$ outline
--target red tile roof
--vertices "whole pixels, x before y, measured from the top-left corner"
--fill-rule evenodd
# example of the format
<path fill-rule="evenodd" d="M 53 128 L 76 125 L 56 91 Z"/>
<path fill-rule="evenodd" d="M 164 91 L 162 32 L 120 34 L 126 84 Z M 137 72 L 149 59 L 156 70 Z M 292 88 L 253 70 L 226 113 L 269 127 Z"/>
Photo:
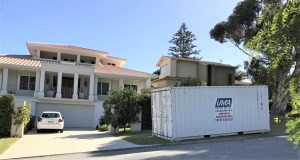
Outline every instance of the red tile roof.
<path fill-rule="evenodd" d="M 37 59 L 36 59 L 29 55 L 7 55 L 1 56 L 0 54 L 0 65 L 2 64 L 7 65 L 11 65 L 31 67 L 40 68 L 42 62 L 49 63 L 55 63 L 59 64 L 60 62 L 55 60 Z M 111 75 L 127 76 L 138 77 L 147 78 L 149 77 L 150 79 L 151 74 L 150 74 L 143 72 L 133 70 L 120 67 L 117 67 L 109 65 L 104 65 L 98 64 L 100 65 L 95 65 L 95 69 L 95 73 Z M 94 65 L 87 65 L 79 63 L 75 65 L 82 66 L 89 66 L 93 67 Z"/>
<path fill-rule="evenodd" d="M 95 72 L 98 73 L 102 74 L 115 75 L 128 76 L 139 77 L 143 77 L 147 78 L 148 76 L 150 79 L 151 74 L 143 72 L 133 70 L 120 67 L 113 66 L 109 65 L 97 65 L 95 68 Z"/>
<path fill-rule="evenodd" d="M 32 56 L 24 55 L 6 55 L 4 56 L 0 56 L 0 64 L 14 65 L 30 67 L 41 67 L 41 61 L 37 59 L 33 59 Z"/>

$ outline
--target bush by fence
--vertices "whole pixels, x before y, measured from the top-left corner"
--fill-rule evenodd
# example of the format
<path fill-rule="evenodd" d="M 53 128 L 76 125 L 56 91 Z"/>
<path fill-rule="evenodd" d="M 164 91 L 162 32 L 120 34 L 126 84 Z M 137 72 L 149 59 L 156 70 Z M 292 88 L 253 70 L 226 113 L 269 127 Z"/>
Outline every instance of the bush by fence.
<path fill-rule="evenodd" d="M 9 94 L 7 95 L 0 95 L 0 130 L 0 137 L 5 137 L 10 136 L 11 127 L 12 121 L 12 117 L 14 113 L 14 109 L 15 97 L 14 95 Z"/>
<path fill-rule="evenodd" d="M 142 108 L 142 117 L 141 126 L 142 130 L 145 130 L 152 129 L 152 125 L 151 108 L 151 92 L 144 92 L 139 96 L 139 100 L 138 102 L 139 104 Z"/>

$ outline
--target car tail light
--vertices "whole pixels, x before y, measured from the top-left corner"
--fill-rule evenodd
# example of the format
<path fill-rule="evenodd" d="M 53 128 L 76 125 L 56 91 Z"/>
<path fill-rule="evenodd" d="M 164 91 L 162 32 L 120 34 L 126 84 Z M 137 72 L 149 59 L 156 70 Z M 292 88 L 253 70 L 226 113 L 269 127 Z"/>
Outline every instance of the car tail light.
<path fill-rule="evenodd" d="M 59 119 L 58 122 L 63 122 L 63 119 Z"/>
<path fill-rule="evenodd" d="M 40 117 L 38 117 L 38 122 L 41 122 L 42 120 L 42 118 Z"/>

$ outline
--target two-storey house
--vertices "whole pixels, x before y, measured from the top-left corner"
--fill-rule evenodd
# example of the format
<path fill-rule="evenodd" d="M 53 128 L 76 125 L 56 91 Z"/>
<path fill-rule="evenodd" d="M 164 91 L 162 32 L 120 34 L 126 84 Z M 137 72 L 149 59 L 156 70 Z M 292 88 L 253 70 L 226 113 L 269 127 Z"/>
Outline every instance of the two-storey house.
<path fill-rule="evenodd" d="M 65 119 L 65 127 L 79 127 L 94 128 L 98 123 L 99 118 L 103 113 L 103 108 L 102 104 L 107 97 L 110 90 L 117 90 L 126 87 L 130 87 L 139 92 L 144 88 L 149 88 L 150 84 L 151 74 L 123 68 L 126 61 L 125 59 L 113 57 L 106 52 L 69 45 L 41 43 L 27 42 L 26 44 L 30 55 L 0 55 L 0 90 L 2 94 L 15 94 L 17 101 L 25 101 L 31 104 L 32 108 L 31 114 L 38 116 L 44 111 L 60 111 Z"/>
<path fill-rule="evenodd" d="M 200 81 L 204 81 L 209 86 L 218 86 L 231 85 L 235 85 L 234 81 L 235 71 L 236 67 L 231 65 L 216 62 L 212 62 L 192 59 L 174 57 L 166 56 L 162 56 L 155 66 L 160 68 L 160 74 L 158 77 L 158 79 L 152 80 L 152 86 L 156 88 L 172 86 L 177 83 L 185 79 L 190 78 Z"/>

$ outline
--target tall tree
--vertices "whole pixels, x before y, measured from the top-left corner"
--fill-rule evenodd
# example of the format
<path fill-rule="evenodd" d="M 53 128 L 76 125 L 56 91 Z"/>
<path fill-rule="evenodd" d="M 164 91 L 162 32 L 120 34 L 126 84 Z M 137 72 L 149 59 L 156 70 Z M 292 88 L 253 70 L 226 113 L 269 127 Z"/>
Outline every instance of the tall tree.
<path fill-rule="evenodd" d="M 197 46 L 192 43 L 196 40 L 196 39 L 195 35 L 190 31 L 188 31 L 188 29 L 185 23 L 183 23 L 177 33 L 174 34 L 172 39 L 168 42 L 170 43 L 176 45 L 169 48 L 170 53 L 168 54 L 176 57 L 185 58 L 199 59 L 195 56 L 199 55 L 200 51 L 195 49 Z"/>
<path fill-rule="evenodd" d="M 291 80 L 300 75 L 300 4 L 299 0 L 243 0 L 242 2 L 238 3 L 233 12 L 226 21 L 223 21 L 217 24 L 210 32 L 211 37 L 220 43 L 224 43 L 228 41 L 232 43 L 242 51 L 253 59 L 249 63 L 254 62 L 267 69 L 267 77 L 272 78 L 271 85 L 275 86 L 272 90 L 272 108 L 278 113 L 284 114 L 289 97 L 288 87 Z"/>

